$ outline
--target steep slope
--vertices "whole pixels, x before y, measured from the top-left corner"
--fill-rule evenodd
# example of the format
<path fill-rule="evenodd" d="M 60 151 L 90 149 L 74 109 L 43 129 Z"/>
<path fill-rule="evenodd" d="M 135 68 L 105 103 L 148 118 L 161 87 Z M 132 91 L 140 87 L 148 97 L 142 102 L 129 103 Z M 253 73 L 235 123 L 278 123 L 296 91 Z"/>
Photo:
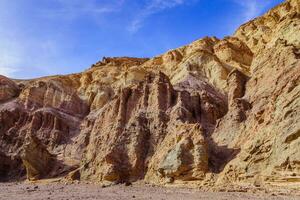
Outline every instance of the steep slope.
<path fill-rule="evenodd" d="M 127 182 L 143 180 L 157 184 L 183 183 L 189 185 L 205 185 L 216 186 L 252 184 L 259 186 L 273 185 L 282 183 L 286 187 L 299 187 L 300 179 L 300 59 L 300 0 L 289 0 L 260 17 L 241 26 L 232 37 L 227 37 L 221 40 L 216 38 L 205 38 L 151 59 L 122 57 L 105 58 L 84 72 L 70 75 L 46 77 L 30 80 L 13 80 L 0 76 L 0 175 L 2 180 L 24 179 L 25 172 L 30 180 L 53 177 L 66 177 L 97 182 Z"/>
<path fill-rule="evenodd" d="M 300 178 L 299 170 L 300 146 L 299 134 L 300 126 L 300 64 L 299 60 L 300 56 L 300 31 L 299 27 L 300 23 L 300 1 L 287 1 L 287 2 L 271 10 L 267 14 L 244 25 L 238 29 L 235 35 L 240 38 L 251 48 L 254 53 L 254 58 L 250 69 L 251 73 L 251 77 L 247 83 L 242 98 L 235 101 L 229 107 L 229 111 L 225 117 L 220 121 L 219 125 L 213 135 L 214 140 L 219 144 L 225 145 L 231 148 L 236 148 L 242 150 L 235 159 L 226 166 L 222 173 L 221 179 L 226 182 L 231 181 L 237 181 L 252 180 L 262 184 L 266 182 L 299 182 Z M 237 121 L 232 118 L 232 114 L 238 109 L 237 104 L 240 100 L 250 102 L 251 108 L 245 114 L 246 118 L 241 122 Z"/>

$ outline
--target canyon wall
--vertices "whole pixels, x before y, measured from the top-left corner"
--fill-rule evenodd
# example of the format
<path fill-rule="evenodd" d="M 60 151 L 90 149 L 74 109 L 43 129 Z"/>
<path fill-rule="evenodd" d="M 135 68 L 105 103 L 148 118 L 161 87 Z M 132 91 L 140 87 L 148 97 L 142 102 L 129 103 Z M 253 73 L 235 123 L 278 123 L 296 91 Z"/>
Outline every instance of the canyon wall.
<path fill-rule="evenodd" d="M 32 180 L 58 177 L 76 179 L 95 182 L 132 182 L 141 180 L 158 185 L 175 184 L 214 186 L 252 184 L 259 186 L 279 184 L 283 187 L 299 187 L 300 179 L 300 0 L 288 0 L 263 15 L 241 26 L 234 35 L 223 39 L 208 37 L 196 41 L 190 44 L 150 59 L 125 57 L 105 58 L 82 73 L 60 76 L 45 77 L 29 80 L 14 80 L 0 75 L 0 181 L 7 181 L 27 179 Z"/>

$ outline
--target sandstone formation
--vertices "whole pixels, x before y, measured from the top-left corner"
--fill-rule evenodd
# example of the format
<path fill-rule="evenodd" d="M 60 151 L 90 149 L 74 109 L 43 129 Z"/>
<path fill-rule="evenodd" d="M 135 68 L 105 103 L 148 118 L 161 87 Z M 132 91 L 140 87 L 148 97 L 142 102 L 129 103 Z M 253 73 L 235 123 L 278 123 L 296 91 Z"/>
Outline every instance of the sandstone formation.
<path fill-rule="evenodd" d="M 27 174 L 27 178 L 30 180 L 34 180 L 38 179 L 43 178 L 48 175 L 48 174 L 51 169 L 52 163 L 54 162 L 54 158 L 53 157 L 41 143 L 33 136 L 29 135 L 25 140 L 25 144 L 23 146 L 23 150 L 21 154 L 21 158 L 23 163 L 26 168 Z"/>
<path fill-rule="evenodd" d="M 263 15 L 241 26 L 234 35 L 223 39 L 208 37 L 150 59 L 123 57 L 105 58 L 82 73 L 60 76 L 45 77 L 31 80 L 14 80 L 0 76 L 0 180 L 24 179 L 25 169 L 29 180 L 45 178 L 62 177 L 97 182 L 130 182 L 142 180 L 155 184 L 179 184 L 205 186 L 243 185 L 248 184 L 258 186 L 276 185 L 299 188 L 300 176 L 300 0 L 288 0 Z"/>
<path fill-rule="evenodd" d="M 0 101 L 1 103 L 11 99 L 18 96 L 19 90 L 19 89 L 16 83 L 9 79 L 1 75 L 0 76 Z"/>

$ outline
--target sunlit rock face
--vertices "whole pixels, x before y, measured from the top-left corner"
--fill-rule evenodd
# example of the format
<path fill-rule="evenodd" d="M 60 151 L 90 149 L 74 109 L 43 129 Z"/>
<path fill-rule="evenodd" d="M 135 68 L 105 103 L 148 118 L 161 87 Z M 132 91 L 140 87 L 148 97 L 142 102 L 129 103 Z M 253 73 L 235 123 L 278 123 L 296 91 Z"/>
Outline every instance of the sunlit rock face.
<path fill-rule="evenodd" d="M 153 58 L 107 57 L 82 73 L 62 76 L 56 76 L 27 80 L 13 80 L 0 75 L 0 180 L 36 179 L 64 177 L 96 182 L 130 182 L 142 180 L 155 184 L 183 184 L 187 186 L 220 186 L 253 184 L 262 186 L 278 184 L 282 187 L 289 187 L 299 183 L 300 177 L 300 2 L 296 0 L 289 0 L 269 11 L 264 15 L 241 26 L 232 37 L 221 39 L 207 37 Z"/>

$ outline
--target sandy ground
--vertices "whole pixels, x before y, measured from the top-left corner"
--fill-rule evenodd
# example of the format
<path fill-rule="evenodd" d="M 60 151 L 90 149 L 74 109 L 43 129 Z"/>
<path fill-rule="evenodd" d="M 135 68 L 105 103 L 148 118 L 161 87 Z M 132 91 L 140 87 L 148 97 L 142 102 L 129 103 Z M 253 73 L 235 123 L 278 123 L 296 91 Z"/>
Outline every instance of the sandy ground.
<path fill-rule="evenodd" d="M 57 200 L 102 199 L 107 200 L 140 199 L 167 200 L 200 200 L 204 199 L 213 200 L 261 200 L 265 199 L 276 200 L 285 200 L 289 199 L 294 200 L 300 200 L 300 196 L 295 196 L 259 193 L 258 194 L 231 192 L 203 192 L 193 189 L 171 188 L 165 188 L 142 185 L 124 186 L 126 185 L 117 185 L 103 188 L 99 185 L 81 184 L 71 184 L 67 185 L 59 183 L 45 184 L 8 183 L 0 183 L 0 200 L 37 200 L 41 199 L 46 200 L 50 199 Z"/>

